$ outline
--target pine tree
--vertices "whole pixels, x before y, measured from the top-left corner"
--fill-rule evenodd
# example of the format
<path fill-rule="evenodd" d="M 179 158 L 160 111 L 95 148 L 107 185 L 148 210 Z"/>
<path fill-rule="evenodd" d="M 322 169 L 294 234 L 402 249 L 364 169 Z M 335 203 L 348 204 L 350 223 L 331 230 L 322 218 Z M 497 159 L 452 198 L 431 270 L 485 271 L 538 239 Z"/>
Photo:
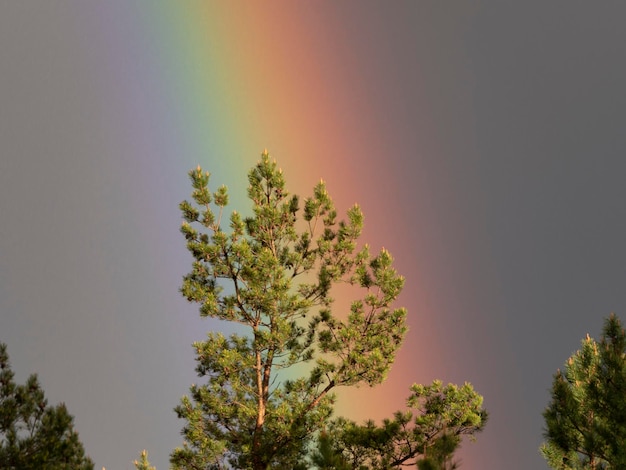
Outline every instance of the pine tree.
<path fill-rule="evenodd" d="M 348 462 L 341 452 L 333 446 L 332 437 L 324 430 L 319 435 L 317 449 L 311 454 L 311 461 L 315 468 L 319 470 L 352 470 L 352 466 Z"/>
<path fill-rule="evenodd" d="M 403 287 L 404 279 L 392 268 L 392 256 L 384 249 L 372 258 L 366 245 L 356 248 L 363 226 L 363 214 L 356 204 L 347 213 L 347 219 L 338 222 L 336 210 L 323 182 L 319 183 L 300 210 L 299 198 L 288 194 L 282 172 L 265 151 L 261 160 L 249 173 L 248 196 L 252 203 L 252 216 L 244 217 L 234 211 L 226 228 L 222 222 L 223 212 L 228 202 L 228 194 L 224 185 L 212 193 L 208 187 L 209 175 L 199 167 L 190 172 L 193 202 L 185 201 L 180 206 L 185 220 L 181 229 L 194 260 L 192 270 L 184 279 L 181 292 L 190 301 L 200 303 L 200 315 L 239 324 L 242 333 L 228 336 L 210 331 L 206 340 L 195 343 L 197 371 L 205 383 L 193 385 L 176 410 L 178 416 L 186 421 L 183 446 L 171 454 L 174 469 L 225 468 L 288 469 L 303 461 L 310 440 L 329 420 L 334 399 L 333 390 L 340 386 L 376 385 L 384 380 L 406 332 L 406 310 L 391 307 Z M 349 286 L 348 291 L 356 296 L 346 312 L 341 312 L 332 304 L 337 285 Z M 293 370 L 307 372 L 301 377 L 293 378 Z"/>
<path fill-rule="evenodd" d="M 49 406 L 36 376 L 32 374 L 24 385 L 19 385 L 14 382 L 14 374 L 11 369 L 6 344 L 0 344 L 0 468 L 27 470 L 31 469 L 58 470 L 93 470 L 93 463 L 84 453 L 84 449 L 73 426 L 73 418 L 68 412 L 64 404 Z"/>
<path fill-rule="evenodd" d="M 362 425 L 340 418 L 336 419 L 331 426 L 330 436 L 335 451 L 344 456 L 354 469 L 366 468 L 376 470 L 400 469 L 406 466 L 416 466 L 421 470 L 433 469 L 442 470 L 450 470 L 458 468 L 458 464 L 452 460 L 454 452 L 460 447 L 462 437 L 466 435 L 472 438 L 485 427 L 488 413 L 482 407 L 483 398 L 467 383 L 460 387 L 453 384 L 444 385 L 439 381 L 434 381 L 430 386 L 415 384 L 411 387 L 411 394 L 407 400 L 408 410 L 395 412 L 393 419 L 385 419 L 379 427 L 371 420 Z"/>
<path fill-rule="evenodd" d="M 136 460 L 133 462 L 137 470 L 156 470 L 155 467 L 151 466 L 149 461 L 148 460 L 147 451 L 143 450 L 140 455 L 140 460 Z"/>
<path fill-rule="evenodd" d="M 554 377 L 551 401 L 543 414 L 546 425 L 544 436 L 546 440 L 541 447 L 541 452 L 551 468 L 562 470 L 577 469 L 621 469 L 626 467 L 626 335 L 617 316 L 612 314 L 605 322 L 600 343 L 587 336 L 582 342 L 581 349 L 569 358 L 563 371 L 558 370 Z"/>

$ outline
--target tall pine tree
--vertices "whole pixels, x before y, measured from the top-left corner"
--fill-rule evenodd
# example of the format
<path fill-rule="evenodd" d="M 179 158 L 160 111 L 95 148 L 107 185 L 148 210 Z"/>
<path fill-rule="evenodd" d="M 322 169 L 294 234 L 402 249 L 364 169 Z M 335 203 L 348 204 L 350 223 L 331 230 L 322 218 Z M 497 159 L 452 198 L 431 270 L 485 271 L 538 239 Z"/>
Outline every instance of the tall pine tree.
<path fill-rule="evenodd" d="M 392 256 L 384 249 L 372 257 L 367 246 L 357 247 L 363 224 L 363 214 L 357 205 L 348 210 L 346 220 L 338 221 L 336 210 L 323 182 L 319 182 L 301 210 L 299 197 L 289 195 L 282 172 L 264 151 L 261 161 L 249 172 L 248 196 L 252 203 L 252 215 L 246 218 L 233 211 L 226 228 L 222 218 L 229 198 L 224 186 L 212 193 L 208 188 L 209 174 L 198 168 L 190 172 L 193 202 L 185 201 L 180 205 L 185 221 L 181 228 L 194 259 L 192 271 L 184 278 L 182 293 L 188 300 L 200 304 L 200 315 L 239 324 L 243 334 L 209 333 L 207 339 L 195 343 L 197 371 L 205 383 L 193 385 L 176 410 L 179 417 L 185 420 L 183 445 L 171 454 L 174 469 L 247 468 L 259 470 L 292 468 L 303 461 L 309 440 L 327 424 L 332 410 L 333 390 L 339 386 L 374 385 L 383 382 L 406 332 L 406 310 L 391 307 L 403 287 L 404 279 L 392 268 Z M 345 312 L 338 310 L 332 300 L 336 285 L 348 285 L 355 298 Z M 293 370 L 306 374 L 295 379 Z"/>

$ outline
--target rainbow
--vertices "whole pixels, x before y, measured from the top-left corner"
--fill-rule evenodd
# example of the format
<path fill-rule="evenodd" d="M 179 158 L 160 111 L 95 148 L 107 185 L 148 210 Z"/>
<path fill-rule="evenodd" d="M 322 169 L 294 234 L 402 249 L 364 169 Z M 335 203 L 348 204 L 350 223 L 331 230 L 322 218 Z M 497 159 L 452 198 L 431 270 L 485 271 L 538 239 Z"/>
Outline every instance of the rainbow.
<path fill-rule="evenodd" d="M 417 99 L 413 101 L 397 96 L 393 104 L 384 101 L 394 94 L 394 74 L 372 69 L 368 53 L 378 54 L 378 61 L 393 66 L 378 42 L 382 33 L 372 18 L 371 37 L 355 36 L 346 21 L 349 7 L 344 4 L 300 2 L 157 2 L 142 10 L 137 6 L 114 2 L 81 9 L 76 28 L 83 28 L 88 44 L 80 63 L 97 65 L 92 77 L 103 129 L 115 129 L 116 142 L 108 144 L 110 153 L 126 152 L 129 164 L 120 178 L 141 182 L 146 198 L 155 198 L 154 212 L 165 206 L 174 217 L 175 205 L 190 192 L 186 172 L 198 164 L 212 173 L 212 185 L 227 184 L 231 195 L 231 208 L 245 207 L 246 173 L 266 147 L 285 172 L 289 191 L 306 196 L 322 177 L 340 212 L 358 201 L 365 214 L 364 240 L 376 251 L 384 246 L 395 256 L 397 269 L 408 281 L 398 304 L 408 307 L 410 331 L 386 383 L 376 388 L 339 391 L 338 413 L 359 421 L 369 418 L 379 419 L 402 407 L 413 382 L 428 383 L 436 378 L 459 383 L 468 380 L 483 394 L 493 418 L 476 444 L 465 444 L 462 454 L 465 468 L 505 469 L 510 456 L 536 450 L 535 442 L 519 444 L 505 424 L 525 419 L 513 413 L 497 418 L 521 397 L 515 393 L 515 377 L 503 385 L 497 375 L 515 365 L 506 352 L 505 337 L 484 332 L 489 327 L 501 332 L 503 324 L 475 323 L 468 311 L 440 312 L 443 297 L 455 297 L 455 279 L 445 279 L 445 274 L 463 259 L 450 259 L 437 231 L 441 221 L 450 216 L 448 201 L 433 200 L 434 191 L 457 195 L 458 190 L 437 159 L 441 148 L 420 145 L 419 134 L 443 135 L 428 118 L 428 100 L 415 81 Z M 168 247 L 171 256 L 187 262 L 182 236 Z M 166 240 L 147 230 L 138 235 L 158 251 Z M 415 116 L 415 106 L 423 106 L 424 114 L 399 126 L 390 116 Z M 197 335 L 197 318 L 191 314 L 180 328 Z M 487 351 L 501 351 L 489 370 L 480 360 Z M 106 169 L 112 173 L 120 173 L 115 160 Z M 161 443 L 146 442 L 147 449 L 160 447 Z M 153 460 L 159 469 L 166 468 L 166 462 Z M 178 284 L 167 287 L 175 295 Z M 164 409 L 177 403 L 162 403 Z"/>

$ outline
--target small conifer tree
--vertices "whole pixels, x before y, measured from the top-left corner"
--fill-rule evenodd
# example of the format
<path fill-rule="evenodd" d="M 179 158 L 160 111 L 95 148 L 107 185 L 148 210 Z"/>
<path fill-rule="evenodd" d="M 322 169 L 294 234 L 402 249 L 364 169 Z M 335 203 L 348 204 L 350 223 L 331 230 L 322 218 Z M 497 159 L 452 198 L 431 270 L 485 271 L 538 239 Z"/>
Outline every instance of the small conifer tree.
<path fill-rule="evenodd" d="M 14 374 L 11 368 L 6 344 L 0 344 L 0 469 L 92 470 L 94 466 L 90 458 L 85 456 L 84 449 L 73 426 L 73 418 L 68 412 L 64 404 L 49 406 L 35 374 L 31 375 L 24 385 L 15 384 Z"/>
<path fill-rule="evenodd" d="M 581 349 L 571 356 L 566 363 L 563 371 L 559 370 L 554 376 L 551 401 L 543 414 L 546 425 L 544 436 L 546 440 L 541 447 L 541 452 L 551 468 L 562 470 L 578 469 L 605 470 L 626 468 L 626 335 L 617 316 L 612 314 L 605 322 L 601 341 L 597 342 L 588 335 L 582 341 Z"/>
<path fill-rule="evenodd" d="M 143 450 L 140 455 L 140 459 L 133 462 L 137 470 L 156 470 L 154 466 L 151 466 L 149 461 L 148 458 L 147 451 Z"/>

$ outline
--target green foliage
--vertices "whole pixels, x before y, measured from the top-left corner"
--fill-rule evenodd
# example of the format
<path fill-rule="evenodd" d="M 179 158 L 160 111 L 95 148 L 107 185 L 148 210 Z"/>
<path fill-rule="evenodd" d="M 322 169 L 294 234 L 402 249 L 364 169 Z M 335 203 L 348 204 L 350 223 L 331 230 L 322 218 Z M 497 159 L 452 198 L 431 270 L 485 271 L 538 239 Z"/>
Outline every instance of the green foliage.
<path fill-rule="evenodd" d="M 5 469 L 86 470 L 93 470 L 93 463 L 84 453 L 84 449 L 73 426 L 73 418 L 68 412 L 64 404 L 49 406 L 35 374 L 31 375 L 23 386 L 14 382 L 14 374 L 11 369 L 6 344 L 0 344 L 0 468 Z"/>
<path fill-rule="evenodd" d="M 595 469 L 626 469 L 626 370 L 626 335 L 617 316 L 613 314 L 605 322 L 601 342 L 597 342 L 588 336 L 582 342 L 581 349 L 569 358 L 563 371 L 556 371 L 552 388 L 552 399 L 544 413 L 546 427 L 544 435 L 546 439 L 540 450 L 551 468 L 562 470 Z"/>
<path fill-rule="evenodd" d="M 323 182 L 317 184 L 301 210 L 299 196 L 289 196 L 282 172 L 264 151 L 261 161 L 248 173 L 248 196 L 252 203 L 252 215 L 245 218 L 233 211 L 226 228 L 222 219 L 229 197 L 224 185 L 213 193 L 208 189 L 209 175 L 199 167 L 189 173 L 193 187 L 192 202 L 184 201 L 180 206 L 184 220 L 181 229 L 194 260 L 191 272 L 185 276 L 181 290 L 185 298 L 200 305 L 200 315 L 240 324 L 244 333 L 227 336 L 210 332 L 207 339 L 194 344 L 198 374 L 206 382 L 191 387 L 190 397 L 184 397 L 175 411 L 185 421 L 183 446 L 172 453 L 171 462 L 175 469 L 222 468 L 227 464 L 237 468 L 292 468 L 304 459 L 309 441 L 329 420 L 334 399 L 332 390 L 339 386 L 374 385 L 383 382 L 406 332 L 406 310 L 390 308 L 401 291 L 405 280 L 392 268 L 392 256 L 384 250 L 372 258 L 367 245 L 357 248 L 363 225 L 363 215 L 357 205 L 348 210 L 346 220 L 338 221 L 336 210 Z M 360 291 L 346 312 L 337 311 L 333 301 L 334 287 L 341 284 L 351 286 L 350 292 Z M 289 370 L 307 363 L 309 374 L 292 379 Z"/>
<path fill-rule="evenodd" d="M 214 192 L 209 191 L 209 174 L 199 167 L 189 173 L 192 184 L 192 200 L 179 204 L 184 220 L 181 229 L 193 258 L 192 271 L 184 277 L 181 293 L 190 301 L 198 303 L 201 316 L 239 324 L 241 332 L 227 337 L 218 332 L 209 332 L 206 340 L 194 343 L 198 374 L 204 383 L 192 386 L 175 411 L 185 422 L 183 446 L 174 450 L 170 459 L 174 469 L 282 469 L 303 470 L 311 466 L 320 470 L 390 470 L 413 464 L 421 470 L 458 468 L 452 457 L 465 434 L 472 438 L 485 427 L 487 416 L 480 397 L 468 383 L 460 387 L 435 381 L 430 386 L 413 385 L 407 402 L 409 409 L 378 425 L 370 421 L 361 426 L 342 418 L 331 419 L 335 388 L 340 386 L 375 385 L 383 382 L 406 332 L 406 310 L 390 308 L 403 287 L 404 279 L 395 272 L 391 255 L 384 249 L 372 258 L 367 245 L 358 247 L 364 218 L 357 205 L 348 210 L 345 220 L 340 220 L 323 182 L 318 183 L 300 210 L 300 198 L 287 192 L 283 174 L 265 151 L 260 162 L 248 174 L 248 196 L 252 204 L 252 215 L 246 218 L 233 211 L 226 228 L 223 218 L 229 195 L 224 185 Z M 336 295 L 354 295 L 352 302 L 335 304 Z M 145 454 L 136 468 L 150 469 Z M 305 375 L 294 377 L 293 369 L 296 365 Z"/>
<path fill-rule="evenodd" d="M 140 460 L 136 460 L 135 459 L 134 464 L 137 470 L 156 470 L 156 468 L 150 465 L 147 455 L 147 451 L 143 450 L 140 455 Z"/>
<path fill-rule="evenodd" d="M 449 383 L 445 388 L 439 380 L 427 386 L 416 384 L 411 387 L 411 394 L 407 400 L 408 410 L 403 412 L 399 411 L 395 413 L 393 419 L 386 419 L 379 427 L 371 420 L 362 425 L 340 418 L 333 422 L 330 432 L 335 451 L 340 453 L 351 464 L 351 468 L 356 469 L 364 468 L 376 470 L 398 469 L 404 466 L 417 466 L 420 470 L 433 469 L 443 470 L 457 468 L 457 464 L 452 461 L 452 456 L 459 446 L 463 435 L 473 436 L 484 428 L 488 416 L 482 405 L 483 398 L 474 391 L 471 385 L 467 383 L 460 387 Z"/>
<path fill-rule="evenodd" d="M 333 446 L 331 436 L 326 431 L 322 431 L 319 436 L 317 449 L 311 454 L 311 463 L 319 470 L 352 470 L 352 467 L 344 457 L 341 452 L 336 450 Z"/>

